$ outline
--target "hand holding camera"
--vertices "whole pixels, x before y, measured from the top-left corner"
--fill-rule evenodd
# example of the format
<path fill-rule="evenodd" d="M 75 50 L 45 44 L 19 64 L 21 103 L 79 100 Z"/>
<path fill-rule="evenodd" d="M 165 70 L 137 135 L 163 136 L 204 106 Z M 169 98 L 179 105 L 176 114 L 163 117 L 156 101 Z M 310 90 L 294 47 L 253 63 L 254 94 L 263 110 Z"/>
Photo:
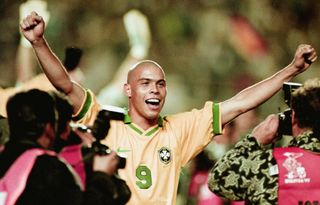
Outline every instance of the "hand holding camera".
<path fill-rule="evenodd" d="M 95 155 L 93 159 L 93 165 L 92 169 L 95 171 L 101 171 L 105 173 L 110 176 L 111 176 L 117 172 L 119 164 L 119 159 L 116 152 L 112 151 L 110 154 L 106 155 Z"/>
<path fill-rule="evenodd" d="M 273 142 L 277 139 L 277 132 L 279 124 L 279 119 L 277 115 L 275 114 L 271 114 L 263 121 L 259 124 L 253 129 L 252 134 L 260 144 L 265 145 L 269 144 Z"/>
<path fill-rule="evenodd" d="M 289 82 L 285 82 L 283 85 L 284 96 L 284 100 L 286 104 L 288 107 L 286 110 L 281 113 L 278 114 L 279 118 L 278 136 L 281 137 L 284 135 L 292 135 L 292 119 L 291 100 L 291 96 L 293 91 L 302 86 L 303 85 L 299 83 Z"/>
<path fill-rule="evenodd" d="M 110 128 L 110 120 L 123 120 L 125 115 L 121 112 L 102 109 L 98 114 L 92 127 L 87 127 L 83 125 L 74 124 L 72 125 L 77 131 L 80 138 L 83 138 L 83 142 L 85 146 L 83 149 L 84 158 L 86 159 L 90 158 L 94 155 L 104 156 L 105 155 L 112 155 L 113 160 L 112 163 L 116 162 L 116 170 L 124 168 L 126 164 L 126 159 L 119 156 L 107 146 L 101 143 L 101 140 L 106 137 Z M 101 160 L 104 157 L 96 157 Z M 93 159 L 93 163 L 98 160 Z M 94 163 L 93 166 L 94 169 Z"/>
<path fill-rule="evenodd" d="M 284 100 L 287 105 L 290 108 L 288 108 L 282 112 L 277 114 L 278 115 L 274 114 L 269 115 L 266 119 L 257 126 L 256 126 L 252 132 L 252 134 L 257 140 L 260 144 L 266 145 L 275 142 L 275 141 L 280 139 L 284 135 L 292 135 L 292 111 L 290 107 L 291 107 L 291 95 L 294 90 L 302 86 L 302 84 L 291 82 L 285 82 L 283 85 L 284 96 Z"/>

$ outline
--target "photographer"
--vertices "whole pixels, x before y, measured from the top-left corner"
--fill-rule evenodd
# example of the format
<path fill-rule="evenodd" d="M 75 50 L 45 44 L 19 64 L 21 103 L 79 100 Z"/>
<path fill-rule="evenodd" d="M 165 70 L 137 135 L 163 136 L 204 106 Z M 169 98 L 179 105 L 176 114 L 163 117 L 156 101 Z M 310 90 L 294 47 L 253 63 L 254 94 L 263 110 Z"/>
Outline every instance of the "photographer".
<path fill-rule="evenodd" d="M 209 188 L 217 194 L 226 198 L 234 200 L 245 200 L 251 204 L 261 204 L 265 205 L 284 204 L 317 204 L 320 202 L 319 187 L 319 182 L 320 178 L 318 174 L 320 147 L 320 81 L 316 79 L 306 81 L 304 85 L 298 88 L 292 92 L 291 101 L 291 125 L 293 138 L 288 147 L 278 148 L 269 148 L 266 146 L 276 141 L 278 136 L 280 117 L 274 114 L 270 115 L 252 131 L 252 133 L 236 144 L 235 148 L 226 153 L 215 165 L 210 174 L 209 181 Z"/>
<path fill-rule="evenodd" d="M 110 155 L 108 166 L 104 167 L 104 171 L 108 176 L 105 178 L 106 186 L 102 188 L 105 189 L 104 197 L 109 204 L 114 204 L 118 205 L 125 204 L 131 196 L 131 192 L 125 181 L 119 178 L 117 175 L 118 170 L 124 168 L 126 164 L 126 159 L 118 155 L 107 146 L 102 144 L 101 141 L 107 134 L 110 128 L 110 120 L 123 120 L 125 114 L 115 111 L 102 109 L 96 117 L 93 126 L 89 127 L 80 124 L 70 123 L 70 126 L 73 128 L 67 140 L 59 140 L 59 142 L 55 144 L 55 150 L 59 151 L 59 156 L 67 161 L 72 166 L 79 176 L 84 185 L 91 179 L 94 174 L 92 167 L 93 167 L 95 161 L 99 156 Z M 97 204 L 93 200 L 92 203 Z"/>
<path fill-rule="evenodd" d="M 0 156 L 1 165 L 0 168 L 0 204 L 11 205 L 9 204 L 37 205 L 44 204 L 48 205 L 91 204 L 125 204 L 129 199 L 131 193 L 126 193 L 127 199 L 119 201 L 120 194 L 113 190 L 113 176 L 117 162 L 116 153 L 112 152 L 108 155 L 95 155 L 93 158 L 92 174 L 87 178 L 85 187 L 83 187 L 79 178 L 73 170 L 70 165 L 61 160 L 53 150 L 57 148 L 57 144 L 61 145 L 61 141 L 67 140 L 70 135 L 70 129 L 69 124 L 72 114 L 72 106 L 65 98 L 55 93 L 49 93 L 35 89 L 18 93 L 9 99 L 7 106 L 8 119 L 10 135 L 9 140 Z"/>

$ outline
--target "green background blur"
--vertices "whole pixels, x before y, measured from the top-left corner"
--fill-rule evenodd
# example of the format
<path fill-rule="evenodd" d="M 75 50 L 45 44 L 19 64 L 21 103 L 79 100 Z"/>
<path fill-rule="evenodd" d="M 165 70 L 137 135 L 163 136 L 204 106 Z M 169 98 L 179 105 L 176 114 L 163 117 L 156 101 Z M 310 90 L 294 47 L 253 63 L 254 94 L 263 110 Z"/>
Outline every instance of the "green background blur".
<path fill-rule="evenodd" d="M 86 76 L 85 86 L 97 92 L 112 79 L 113 75 L 130 49 L 127 35 L 123 23 L 123 15 L 132 8 L 139 9 L 148 17 L 152 34 L 152 43 L 148 58 L 157 61 L 165 70 L 167 74 L 169 95 L 165 109 L 167 113 L 181 111 L 195 107 L 200 108 L 206 100 L 223 101 L 245 87 L 272 74 L 292 61 L 295 50 L 300 43 L 311 43 L 316 49 L 320 49 L 319 38 L 319 9 L 320 3 L 316 0 L 258 0 L 244 0 L 240 1 L 232 0 L 186 0 L 182 1 L 174 0 L 80 0 L 48 0 L 48 9 L 51 15 L 45 35 L 54 52 L 62 59 L 65 46 L 75 45 L 81 47 L 84 51 L 81 67 Z M 0 61 L 0 86 L 6 87 L 14 85 L 16 75 L 15 68 L 15 56 L 20 37 L 18 28 L 19 16 L 19 5 L 25 1 L 9 0 L 0 0 Z M 277 112 L 285 106 L 283 102 L 281 92 L 259 108 L 259 113 L 264 116 L 271 112 Z M 292 81 L 302 82 L 307 78 L 318 77 L 319 64 L 315 63 L 309 70 Z M 251 26 L 248 34 L 243 33 L 241 22 Z"/>

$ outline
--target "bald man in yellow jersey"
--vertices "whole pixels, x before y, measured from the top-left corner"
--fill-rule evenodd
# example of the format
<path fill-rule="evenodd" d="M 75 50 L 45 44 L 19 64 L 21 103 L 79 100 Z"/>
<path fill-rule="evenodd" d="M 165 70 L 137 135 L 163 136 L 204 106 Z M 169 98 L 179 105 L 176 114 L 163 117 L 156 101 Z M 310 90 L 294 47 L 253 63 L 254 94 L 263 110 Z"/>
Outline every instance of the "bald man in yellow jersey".
<path fill-rule="evenodd" d="M 160 113 L 164 104 L 167 92 L 164 70 L 157 63 L 148 60 L 142 61 L 134 66 L 128 73 L 127 82 L 124 86 L 124 91 L 128 98 L 128 113 L 124 121 L 111 121 L 111 128 L 104 142 L 128 160 L 125 169 L 119 171 L 119 175 L 126 181 L 132 192 L 132 196 L 128 204 L 147 204 L 168 205 L 175 204 L 180 171 L 183 166 L 202 150 L 212 140 L 215 135 L 220 133 L 224 125 L 239 115 L 258 106 L 276 93 L 282 86 L 283 82 L 288 81 L 298 74 L 306 70 L 317 57 L 315 50 L 309 45 L 300 45 L 297 50 L 293 61 L 287 66 L 272 76 L 240 92 L 233 97 L 220 103 L 206 102 L 202 109 L 173 115 L 161 118 Z M 44 22 L 42 17 L 33 12 L 21 22 L 20 27 L 23 34 L 31 43 L 42 67 L 48 78 L 56 88 L 68 95 L 74 106 L 74 119 L 81 123 L 91 125 L 101 107 L 96 101 L 95 97 L 91 91 L 85 89 L 80 85 L 70 80 L 68 74 L 59 60 L 50 49 L 43 35 L 44 31 Z"/>

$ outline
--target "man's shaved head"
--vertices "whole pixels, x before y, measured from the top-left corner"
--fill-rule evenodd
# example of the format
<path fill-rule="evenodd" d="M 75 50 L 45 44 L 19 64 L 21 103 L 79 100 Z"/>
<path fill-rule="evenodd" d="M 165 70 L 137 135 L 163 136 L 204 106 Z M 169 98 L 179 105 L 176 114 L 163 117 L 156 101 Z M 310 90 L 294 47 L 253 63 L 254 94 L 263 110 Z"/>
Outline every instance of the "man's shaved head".
<path fill-rule="evenodd" d="M 135 64 L 129 71 L 127 75 L 127 83 L 130 83 L 131 81 L 134 77 L 135 76 L 134 73 L 139 70 L 145 68 L 149 67 L 153 67 L 159 69 L 163 74 L 164 77 L 165 75 L 165 74 L 162 68 L 159 64 L 154 61 L 150 60 L 145 60 L 141 61 Z"/>

